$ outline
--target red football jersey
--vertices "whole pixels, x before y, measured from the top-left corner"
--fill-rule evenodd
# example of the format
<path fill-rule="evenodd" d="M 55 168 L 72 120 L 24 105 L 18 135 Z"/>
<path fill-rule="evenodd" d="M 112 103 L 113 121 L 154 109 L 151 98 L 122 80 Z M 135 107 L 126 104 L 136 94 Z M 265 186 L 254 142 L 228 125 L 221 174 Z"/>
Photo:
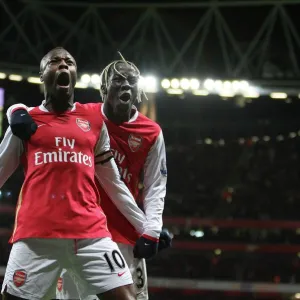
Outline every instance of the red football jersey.
<path fill-rule="evenodd" d="M 104 114 L 102 105 L 102 113 L 109 135 L 111 148 L 122 179 L 129 189 L 138 203 L 140 207 L 144 209 L 149 225 L 145 224 L 146 230 L 156 232 L 157 239 L 161 230 L 162 222 L 161 217 L 164 205 L 163 198 L 165 197 L 166 175 L 165 148 L 160 126 L 158 124 L 136 111 L 133 117 L 127 122 L 117 125 L 107 119 Z M 97 184 L 101 195 L 101 206 L 107 217 L 108 227 L 115 242 L 129 244 L 134 244 L 139 236 L 132 225 L 128 221 L 120 212 L 113 203 L 103 189 L 101 185 Z M 150 203 L 148 211 L 146 201 Z M 140 189 L 144 185 L 147 190 Z M 150 204 L 153 199 L 154 201 Z"/>
<path fill-rule="evenodd" d="M 25 178 L 18 201 L 15 220 L 15 227 L 10 242 L 15 242 L 20 239 L 29 238 L 98 238 L 111 236 L 107 228 L 106 218 L 99 206 L 100 195 L 95 182 L 95 153 L 101 137 L 102 129 L 105 125 L 101 116 L 99 104 L 85 104 L 75 103 L 73 110 L 60 114 L 56 114 L 49 112 L 41 105 L 30 110 L 30 114 L 38 126 L 38 130 L 29 141 L 24 142 L 21 160 L 25 170 Z M 110 149 L 97 150 L 102 155 Z"/>

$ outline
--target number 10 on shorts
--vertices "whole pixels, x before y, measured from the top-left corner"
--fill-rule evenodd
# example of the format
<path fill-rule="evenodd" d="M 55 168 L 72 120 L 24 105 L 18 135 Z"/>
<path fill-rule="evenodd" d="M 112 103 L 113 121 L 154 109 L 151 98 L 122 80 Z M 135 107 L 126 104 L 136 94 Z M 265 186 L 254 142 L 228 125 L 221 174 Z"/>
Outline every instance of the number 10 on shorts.
<path fill-rule="evenodd" d="M 107 253 L 104 254 L 104 257 L 111 271 L 111 272 L 115 272 L 115 266 L 119 267 L 120 269 L 124 269 L 126 265 L 125 264 L 124 258 L 122 256 L 117 250 L 113 250 L 110 255 Z M 117 275 L 121 276 L 125 273 L 120 273 Z"/>

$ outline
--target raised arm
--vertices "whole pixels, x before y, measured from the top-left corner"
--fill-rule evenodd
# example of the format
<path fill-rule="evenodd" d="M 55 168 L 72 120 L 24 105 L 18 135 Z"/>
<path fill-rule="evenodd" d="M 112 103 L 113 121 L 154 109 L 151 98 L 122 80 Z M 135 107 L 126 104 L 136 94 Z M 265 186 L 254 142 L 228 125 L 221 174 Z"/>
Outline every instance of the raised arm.
<path fill-rule="evenodd" d="M 29 140 L 31 136 L 35 133 L 37 129 L 37 125 L 32 118 L 28 112 L 28 111 L 33 108 L 30 108 L 23 104 L 19 103 L 19 104 L 12 105 L 8 110 L 7 112 L 7 116 L 13 135 L 17 136 L 18 137 L 22 140 Z"/>

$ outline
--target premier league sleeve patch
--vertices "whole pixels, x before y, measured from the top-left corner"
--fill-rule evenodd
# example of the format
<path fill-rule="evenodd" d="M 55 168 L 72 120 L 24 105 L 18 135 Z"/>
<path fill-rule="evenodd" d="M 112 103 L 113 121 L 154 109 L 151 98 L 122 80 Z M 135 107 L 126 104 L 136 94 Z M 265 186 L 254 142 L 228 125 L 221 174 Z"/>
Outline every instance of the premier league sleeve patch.
<path fill-rule="evenodd" d="M 162 176 L 167 177 L 167 169 L 166 162 L 164 159 L 161 163 L 160 172 Z"/>

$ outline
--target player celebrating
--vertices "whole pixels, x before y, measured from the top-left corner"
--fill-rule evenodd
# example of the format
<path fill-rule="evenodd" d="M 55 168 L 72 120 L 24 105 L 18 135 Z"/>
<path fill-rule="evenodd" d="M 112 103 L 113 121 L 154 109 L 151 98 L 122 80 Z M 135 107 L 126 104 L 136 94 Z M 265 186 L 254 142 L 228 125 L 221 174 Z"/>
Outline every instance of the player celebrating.
<path fill-rule="evenodd" d="M 146 215 L 146 227 L 153 231 L 152 236 L 159 236 L 162 225 L 162 216 L 166 191 L 167 176 L 165 146 L 162 131 L 159 125 L 138 112 L 133 103 L 141 101 L 142 93 L 138 86 L 140 72 L 134 64 L 123 59 L 109 64 L 103 71 L 101 75 L 101 95 L 104 103 L 101 108 L 101 112 L 106 124 L 110 138 L 112 150 L 122 178 L 139 204 L 143 207 Z M 138 238 L 138 234 L 130 223 L 124 217 L 105 192 L 101 183 L 99 189 L 102 196 L 101 201 L 101 206 L 107 217 L 108 227 L 112 235 L 113 240 L 116 241 L 131 271 L 135 283 L 137 300 L 148 300 L 147 277 L 145 260 L 134 246 L 135 242 Z M 74 293 L 76 290 L 65 273 L 61 281 L 63 285 L 59 285 L 57 299 L 78 299 Z M 155 247 L 157 241 L 153 240 L 149 248 Z M 143 187 L 140 191 L 139 187 L 140 183 Z M 167 238 L 167 243 L 171 241 Z"/>
<path fill-rule="evenodd" d="M 101 109 L 110 137 L 112 150 L 123 179 L 137 200 L 140 200 L 144 208 L 149 225 L 153 230 L 153 235 L 159 236 L 162 225 L 162 216 L 166 186 L 166 163 L 164 141 L 160 126 L 139 113 L 133 105 L 135 101 L 141 101 L 141 91 L 138 87 L 139 71 L 134 64 L 122 60 L 113 62 L 106 67 L 101 75 L 101 92 L 104 103 Z M 145 260 L 133 257 L 133 245 L 138 238 L 138 234 L 130 223 L 123 216 L 108 197 L 100 184 L 98 187 L 101 192 L 101 205 L 108 218 L 108 226 L 114 240 L 118 242 L 120 248 L 133 274 L 140 299 L 147 299 L 147 282 Z M 58 298 L 74 298 L 74 288 L 68 288 L 67 284 L 62 285 L 67 291 L 59 284 Z M 139 191 L 138 186 L 142 179 L 144 188 L 141 199 L 139 199 Z M 61 282 L 66 282 L 67 278 L 65 276 Z M 157 247 L 155 242 L 152 247 Z M 135 256 L 141 256 L 137 252 Z"/>
<path fill-rule="evenodd" d="M 25 179 L 20 194 L 16 211 L 15 226 L 10 241 L 13 245 L 7 267 L 2 289 L 5 299 L 27 299 L 34 300 L 52 297 L 52 290 L 63 268 L 68 270 L 79 288 L 81 299 L 92 293 L 103 299 L 135 299 L 132 286 L 132 278 L 125 261 L 117 246 L 110 238 L 105 216 L 99 205 L 99 193 L 94 180 L 95 175 L 120 212 L 125 215 L 137 231 L 146 234 L 139 238 L 136 245 L 137 253 L 144 253 L 148 243 L 156 241 L 158 233 L 151 228 L 146 228 L 147 223 L 143 212 L 139 210 L 128 189 L 121 179 L 111 153 L 106 127 L 101 116 L 101 104 L 84 105 L 73 102 L 77 72 L 76 61 L 64 48 L 55 48 L 41 60 L 41 79 L 45 86 L 45 101 L 38 107 L 30 109 L 29 113 L 19 105 L 12 107 L 8 112 L 12 129 L 14 133 L 28 140 L 23 143 L 8 129 L 0 146 L 0 187 L 22 162 L 25 170 Z M 24 120 L 30 121 L 30 126 L 24 129 Z"/>
<path fill-rule="evenodd" d="M 152 236 L 159 236 L 162 225 L 162 217 L 167 178 L 165 148 L 161 127 L 138 112 L 133 103 L 141 101 L 142 93 L 138 86 L 138 81 L 140 74 L 139 70 L 134 64 L 123 59 L 109 64 L 103 71 L 101 75 L 101 93 L 104 103 L 101 108 L 101 113 L 104 118 L 110 137 L 111 147 L 117 164 L 123 180 L 129 188 L 135 198 L 144 209 L 147 218 L 146 227 L 152 228 Z M 138 251 L 138 247 L 134 248 L 135 242 L 138 238 L 138 234 L 134 228 L 124 217 L 110 199 L 101 185 L 97 185 L 101 194 L 101 205 L 107 216 L 109 230 L 112 234 L 113 240 L 117 242 L 120 249 L 128 264 L 134 279 L 136 289 L 137 299 L 148 299 L 146 264 L 142 257 L 147 257 L 143 251 Z M 57 299 L 79 299 L 71 279 L 64 273 L 58 284 Z M 160 248 L 169 247 L 171 241 L 167 232 L 163 232 L 160 241 Z M 149 247 L 150 253 L 155 253 L 156 240 Z M 144 185 L 142 190 L 138 188 L 139 184 Z M 142 237 L 137 243 L 143 242 Z M 26 125 L 30 129 L 30 122 Z"/>

